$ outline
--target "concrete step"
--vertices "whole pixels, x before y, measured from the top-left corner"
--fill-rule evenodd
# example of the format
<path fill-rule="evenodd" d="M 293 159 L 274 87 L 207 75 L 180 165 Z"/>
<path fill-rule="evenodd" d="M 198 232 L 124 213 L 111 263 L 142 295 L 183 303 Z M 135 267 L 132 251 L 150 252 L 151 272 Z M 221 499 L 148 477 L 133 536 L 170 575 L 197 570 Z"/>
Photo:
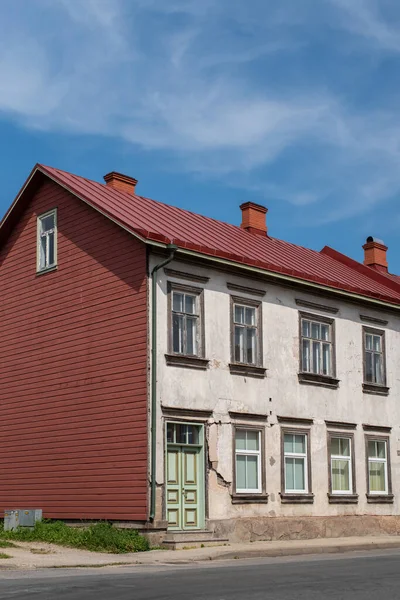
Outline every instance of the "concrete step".
<path fill-rule="evenodd" d="M 176 532 L 168 532 L 162 544 L 163 548 L 176 550 L 181 549 L 206 547 L 223 545 L 228 543 L 228 538 L 219 538 L 215 537 L 212 531 L 204 531 L 192 530 L 194 531 Z"/>

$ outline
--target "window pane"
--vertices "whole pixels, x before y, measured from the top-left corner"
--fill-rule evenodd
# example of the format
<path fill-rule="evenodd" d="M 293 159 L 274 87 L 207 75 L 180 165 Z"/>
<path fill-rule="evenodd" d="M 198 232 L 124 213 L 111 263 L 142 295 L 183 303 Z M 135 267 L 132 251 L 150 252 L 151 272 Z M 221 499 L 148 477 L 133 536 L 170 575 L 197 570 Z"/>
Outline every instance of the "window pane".
<path fill-rule="evenodd" d="M 180 293 L 174 292 L 173 293 L 173 311 L 179 312 L 183 312 L 183 307 L 184 295 Z"/>
<path fill-rule="evenodd" d="M 381 350 L 381 336 L 374 335 L 373 338 L 373 347 L 374 351 L 380 352 Z"/>
<path fill-rule="evenodd" d="M 54 233 L 52 233 L 48 235 L 48 242 L 49 246 L 48 253 L 49 251 L 48 258 L 48 266 L 54 265 L 55 261 L 54 244 Z"/>
<path fill-rule="evenodd" d="M 284 452 L 286 453 L 290 453 L 294 452 L 294 435 L 290 434 L 285 434 L 284 437 Z"/>
<path fill-rule="evenodd" d="M 372 335 L 370 334 L 366 334 L 365 336 L 365 340 L 366 348 L 367 350 L 371 350 L 373 349 L 372 340 Z"/>
<path fill-rule="evenodd" d="M 236 489 L 246 489 L 246 456 L 240 455 L 236 455 Z"/>
<path fill-rule="evenodd" d="M 299 453 L 306 453 L 306 437 L 303 435 L 295 435 L 294 438 L 294 452 Z"/>
<path fill-rule="evenodd" d="M 47 237 L 45 236 L 40 238 L 40 268 L 42 268 L 42 269 L 46 267 L 46 255 Z"/>
<path fill-rule="evenodd" d="M 386 458 L 386 442 L 377 441 L 376 444 L 377 457 L 380 458 Z"/>
<path fill-rule="evenodd" d="M 369 476 L 370 492 L 385 492 L 386 485 L 385 484 L 385 463 L 377 462 L 369 462 Z"/>
<path fill-rule="evenodd" d="M 383 379 L 382 375 L 383 371 L 382 366 L 382 355 L 380 354 L 373 354 L 373 370 L 374 382 L 379 384 L 383 383 Z"/>
<path fill-rule="evenodd" d="M 234 319 L 235 323 L 244 324 L 244 308 L 243 306 L 235 305 L 234 308 Z"/>
<path fill-rule="evenodd" d="M 294 481 L 296 490 L 305 490 L 305 459 L 299 459 L 297 457 L 294 461 Z"/>
<path fill-rule="evenodd" d="M 169 423 L 167 425 L 167 442 L 173 442 L 175 441 L 174 432 L 175 434 L 175 429 L 173 424 Z"/>
<path fill-rule="evenodd" d="M 331 352 L 331 345 L 329 344 L 324 343 L 322 346 L 323 352 L 323 374 L 325 375 L 329 375 L 331 370 L 330 366 L 331 364 L 330 354 Z"/>
<path fill-rule="evenodd" d="M 256 363 L 256 330 L 252 328 L 248 328 L 247 331 L 247 355 L 246 359 L 247 363 L 252 364 Z"/>
<path fill-rule="evenodd" d="M 238 362 L 244 362 L 244 328 L 235 326 L 235 361 Z"/>
<path fill-rule="evenodd" d="M 310 322 L 305 320 L 302 320 L 302 335 L 305 337 L 310 337 Z"/>
<path fill-rule="evenodd" d="M 175 314 L 173 314 L 173 352 L 178 353 L 183 353 L 183 316 Z"/>
<path fill-rule="evenodd" d="M 318 342 L 312 342 L 312 372 L 317 374 L 320 372 L 321 352 L 321 344 Z"/>
<path fill-rule="evenodd" d="M 294 468 L 294 460 L 296 459 L 290 458 L 285 458 L 285 487 L 286 491 L 291 491 L 295 489 Z"/>
<path fill-rule="evenodd" d="M 350 461 L 346 460 L 338 460 L 332 459 L 332 491 L 350 491 Z"/>
<path fill-rule="evenodd" d="M 55 223 L 54 214 L 48 216 L 41 219 L 41 232 L 43 233 L 50 230 L 54 229 Z"/>
<path fill-rule="evenodd" d="M 331 438 L 331 455 L 341 455 L 340 446 L 340 438 Z"/>
<path fill-rule="evenodd" d="M 246 489 L 258 489 L 258 456 L 246 456 Z"/>
<path fill-rule="evenodd" d="M 370 458 L 374 458 L 378 456 L 377 455 L 376 442 L 372 440 L 371 442 L 371 439 L 368 443 L 368 455 Z"/>
<path fill-rule="evenodd" d="M 245 450 L 246 448 L 246 430 L 236 430 L 236 437 L 235 435 L 236 443 L 236 450 Z"/>
<path fill-rule="evenodd" d="M 365 359 L 365 381 L 368 382 L 373 382 L 373 356 L 371 352 L 366 352 Z"/>
<path fill-rule="evenodd" d="M 195 296 L 191 296 L 186 294 L 185 297 L 185 312 L 189 314 L 196 314 L 196 298 Z"/>
<path fill-rule="evenodd" d="M 305 372 L 310 372 L 310 340 L 306 339 L 303 339 L 302 346 L 302 370 Z"/>
<path fill-rule="evenodd" d="M 196 333 L 197 333 L 197 317 L 187 317 L 186 320 L 187 331 L 186 332 L 186 354 L 196 355 L 197 353 Z"/>
<path fill-rule="evenodd" d="M 346 456 L 350 457 L 350 439 L 348 438 L 341 438 L 340 441 L 340 455 L 342 456 Z"/>
<path fill-rule="evenodd" d="M 253 451 L 259 450 L 259 433 L 258 431 L 254 431 L 248 430 L 247 433 L 247 450 L 255 450 Z"/>
<path fill-rule="evenodd" d="M 245 309 L 245 321 L 246 325 L 255 325 L 255 308 L 251 308 L 247 307 Z"/>
<path fill-rule="evenodd" d="M 329 326 L 325 324 L 321 324 L 321 338 L 322 340 L 329 341 L 330 337 L 329 336 Z"/>
<path fill-rule="evenodd" d="M 320 324 L 316 323 L 312 322 L 314 323 L 311 323 L 311 337 L 314 339 L 320 339 Z"/>

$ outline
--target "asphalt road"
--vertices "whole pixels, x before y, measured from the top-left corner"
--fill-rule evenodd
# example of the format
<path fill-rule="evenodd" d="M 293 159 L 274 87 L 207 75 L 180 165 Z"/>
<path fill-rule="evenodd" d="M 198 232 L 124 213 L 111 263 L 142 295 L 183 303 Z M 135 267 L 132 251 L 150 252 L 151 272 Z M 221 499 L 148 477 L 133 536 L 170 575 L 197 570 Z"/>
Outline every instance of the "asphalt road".
<path fill-rule="evenodd" d="M 253 561 L 235 561 L 196 566 L 136 567 L 101 570 L 54 571 L 22 573 L 0 572 L 0 600 L 139 600 L 303 600 L 325 599 L 346 600 L 389 600 L 400 599 L 400 551 L 383 551 L 372 554 L 344 555 L 340 557 L 316 557 L 269 559 Z"/>

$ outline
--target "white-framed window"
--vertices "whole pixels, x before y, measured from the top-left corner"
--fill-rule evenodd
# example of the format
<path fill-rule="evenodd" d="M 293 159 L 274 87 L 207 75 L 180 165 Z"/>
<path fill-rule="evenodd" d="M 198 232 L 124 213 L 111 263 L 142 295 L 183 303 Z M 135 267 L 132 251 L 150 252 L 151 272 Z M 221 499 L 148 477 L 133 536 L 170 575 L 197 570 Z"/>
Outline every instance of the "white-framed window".
<path fill-rule="evenodd" d="M 172 353 L 188 356 L 200 356 L 200 300 L 199 293 L 195 293 L 178 289 L 179 290 L 172 289 L 171 293 L 172 297 L 171 305 L 172 315 Z"/>
<path fill-rule="evenodd" d="M 364 328 L 364 382 L 379 385 L 385 385 L 386 378 L 385 373 L 384 346 L 384 333 L 380 331 L 371 329 Z"/>
<path fill-rule="evenodd" d="M 37 217 L 37 270 L 38 272 L 47 270 L 57 265 L 57 209 L 54 209 Z"/>
<path fill-rule="evenodd" d="M 284 458 L 284 488 L 286 493 L 308 493 L 308 436 L 306 433 L 284 432 L 284 439 L 283 448 Z"/>
<path fill-rule="evenodd" d="M 234 300 L 233 303 L 233 362 L 252 365 L 257 365 L 259 361 L 259 305 Z"/>
<path fill-rule="evenodd" d="M 332 322 L 325 321 L 301 316 L 301 370 L 305 373 L 310 373 L 318 375 L 333 376 L 333 343 Z"/>
<path fill-rule="evenodd" d="M 235 445 L 236 493 L 261 493 L 262 489 L 261 472 L 261 430 L 236 428 L 235 433 Z"/>
<path fill-rule="evenodd" d="M 367 439 L 368 467 L 368 486 L 370 494 L 389 494 L 388 475 L 388 451 L 387 440 L 383 439 Z"/>
<path fill-rule="evenodd" d="M 330 459 L 331 481 L 331 493 L 339 495 L 342 494 L 353 494 L 352 454 L 352 438 L 338 435 L 331 435 L 330 440 Z"/>

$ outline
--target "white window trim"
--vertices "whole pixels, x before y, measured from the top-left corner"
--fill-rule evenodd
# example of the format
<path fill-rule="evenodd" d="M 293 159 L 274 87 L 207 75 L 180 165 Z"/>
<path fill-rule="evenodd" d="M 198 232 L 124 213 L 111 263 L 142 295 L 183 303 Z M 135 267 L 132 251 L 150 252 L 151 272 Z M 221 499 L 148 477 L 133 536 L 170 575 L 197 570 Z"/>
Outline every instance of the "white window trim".
<path fill-rule="evenodd" d="M 377 441 L 385 444 L 385 459 L 381 458 L 371 457 L 368 454 L 368 486 L 370 495 L 386 495 L 389 493 L 388 490 L 388 445 L 386 440 L 369 440 L 372 441 Z M 377 463 L 384 464 L 385 486 L 385 490 L 372 491 L 370 481 L 370 474 L 369 469 L 370 463 Z"/>
<path fill-rule="evenodd" d="M 260 333 L 259 310 L 259 306 L 252 303 L 248 303 L 243 299 L 233 299 L 232 314 L 233 337 L 232 344 L 232 359 L 237 364 L 256 366 L 260 363 L 261 359 L 260 354 L 260 343 L 259 339 Z M 235 327 L 240 327 L 246 331 L 246 339 L 247 337 L 247 329 L 251 328 L 255 329 L 255 352 L 254 361 L 250 363 L 245 360 L 236 361 L 235 350 Z M 248 308 L 253 309 L 255 314 L 255 325 L 248 325 L 235 322 L 235 307 L 237 306 L 245 309 Z M 245 354 L 245 345 L 243 348 L 243 354 Z"/>
<path fill-rule="evenodd" d="M 301 348 L 301 372 L 308 373 L 314 375 L 320 375 L 326 377 L 333 377 L 334 373 L 334 361 L 333 357 L 334 353 L 333 324 L 318 319 L 317 317 L 313 318 L 301 315 L 300 322 Z M 319 370 L 316 374 L 312 369 L 312 344 L 317 342 L 320 346 L 320 356 L 323 357 L 322 344 L 329 344 L 330 349 L 329 356 L 329 372 L 325 374 Z M 312 324 L 324 325 L 328 327 L 329 335 L 329 340 L 316 339 L 309 337 L 303 335 L 303 322 L 308 322 L 310 325 L 310 336 L 311 334 Z M 310 344 L 310 370 L 304 369 L 303 340 L 309 340 Z"/>
<path fill-rule="evenodd" d="M 53 269 L 57 267 L 58 234 L 57 221 L 57 207 L 48 211 L 37 216 L 37 241 L 36 256 L 37 254 L 36 267 L 37 273 L 42 273 Z M 40 264 L 41 235 L 41 223 L 42 219 L 52 215 L 54 215 L 54 263 L 51 265 L 42 268 Z"/>
<path fill-rule="evenodd" d="M 300 435 L 305 438 L 305 444 L 306 452 L 302 453 L 286 452 L 284 449 L 284 475 L 285 493 L 292 494 L 308 494 L 308 456 L 307 452 L 308 444 L 307 434 L 301 433 L 297 434 L 289 433 L 284 433 L 284 435 Z M 304 466 L 305 464 L 304 473 L 305 489 L 286 489 L 286 458 L 299 458 L 304 460 Z"/>
<path fill-rule="evenodd" d="M 261 470 L 261 460 L 262 456 L 261 447 L 262 439 L 260 430 L 256 430 L 258 435 L 258 440 L 259 450 L 240 450 L 236 449 L 236 431 L 250 431 L 254 432 L 254 429 L 248 429 L 244 427 L 235 427 L 235 473 L 236 489 L 236 493 L 262 493 Z M 236 459 L 238 455 L 250 456 L 258 456 L 257 466 L 258 480 L 258 488 L 238 488 L 237 483 L 237 463 Z"/>
<path fill-rule="evenodd" d="M 187 291 L 172 287 L 171 290 L 171 347 L 173 354 L 179 356 L 200 357 L 202 352 L 201 343 L 201 309 L 200 294 L 192 291 Z M 173 347 L 173 337 L 174 331 L 173 318 L 174 314 L 183 316 L 184 323 L 183 338 L 183 352 L 176 352 Z M 174 294 L 180 294 L 184 296 L 189 296 L 194 298 L 195 302 L 195 313 L 191 314 L 184 311 L 181 312 L 173 310 Z M 196 350 L 195 354 L 187 353 L 187 317 L 194 317 L 196 320 L 196 334 L 195 336 Z"/>
<path fill-rule="evenodd" d="M 353 490 L 352 459 L 352 439 L 348 437 L 344 436 L 333 435 L 330 439 L 345 439 L 349 441 L 349 449 L 350 455 L 348 456 L 330 454 L 331 482 L 331 491 L 332 495 L 346 495 L 353 494 Z M 346 461 L 349 463 L 349 490 L 333 490 L 333 481 L 332 464 L 333 460 L 337 460 Z"/>

